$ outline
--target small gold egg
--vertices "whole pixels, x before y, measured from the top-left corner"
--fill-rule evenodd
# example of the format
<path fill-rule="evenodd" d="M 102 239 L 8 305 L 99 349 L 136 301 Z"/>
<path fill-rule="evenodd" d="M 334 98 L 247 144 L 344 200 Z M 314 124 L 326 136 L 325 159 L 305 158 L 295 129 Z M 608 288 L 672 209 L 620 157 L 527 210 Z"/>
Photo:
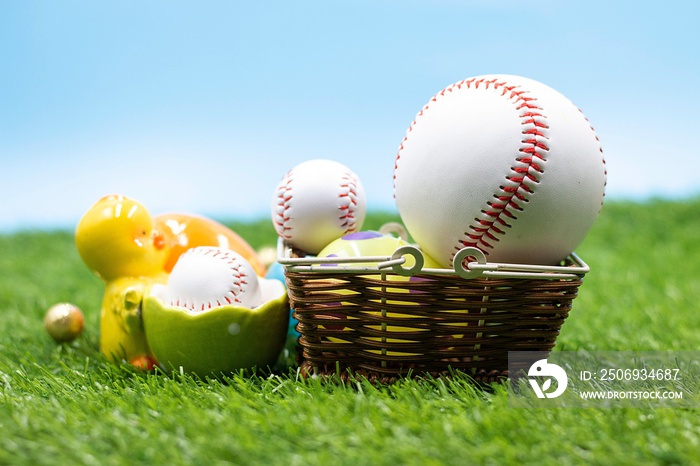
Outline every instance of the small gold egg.
<path fill-rule="evenodd" d="M 79 337 L 83 330 L 84 326 L 84 317 L 82 312 L 76 305 L 69 303 L 60 303 L 51 307 L 47 312 L 44 319 L 44 327 L 51 337 L 58 343 L 70 342 Z"/>

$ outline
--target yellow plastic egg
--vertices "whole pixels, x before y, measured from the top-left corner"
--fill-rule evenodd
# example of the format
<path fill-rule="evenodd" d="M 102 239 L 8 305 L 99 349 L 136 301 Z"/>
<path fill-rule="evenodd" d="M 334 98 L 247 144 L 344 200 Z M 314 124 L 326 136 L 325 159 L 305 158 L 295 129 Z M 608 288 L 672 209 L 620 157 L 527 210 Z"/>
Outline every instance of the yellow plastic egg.
<path fill-rule="evenodd" d="M 390 257 L 399 248 L 410 244 L 404 240 L 390 235 L 372 231 L 364 231 L 347 235 L 332 242 L 319 253 L 318 257 L 331 258 L 386 257 Z M 417 328 L 391 325 L 382 329 L 382 326 L 367 326 L 374 330 L 382 330 L 397 338 L 387 338 L 386 342 L 402 342 L 401 333 L 416 332 Z M 418 278 L 391 274 L 387 274 L 386 279 L 390 281 L 404 282 L 420 279 Z M 409 289 L 378 286 L 376 291 L 384 291 L 388 294 L 395 293 L 410 293 Z M 413 318 L 417 316 L 393 312 L 384 312 L 385 317 L 398 319 Z M 428 256 L 423 255 L 424 261 L 423 268 L 439 268 L 438 264 Z M 393 300 L 387 300 L 388 304 L 396 305 L 415 306 L 419 303 Z M 376 267 L 377 263 L 373 262 L 361 262 L 350 264 L 337 264 L 339 265 Z M 406 256 L 407 258 L 403 268 L 408 269 L 413 268 L 416 260 L 411 256 Z M 342 328 L 341 319 L 353 317 L 339 316 L 331 313 L 330 317 L 338 317 L 341 321 L 335 328 Z M 411 355 L 411 353 L 395 352 L 387 352 L 391 355 Z M 382 275 L 369 274 L 365 276 L 380 280 Z M 364 337 L 369 340 L 376 341 L 381 341 L 382 337 Z M 329 341 L 344 342 L 341 338 L 329 337 Z M 371 314 L 382 315 L 382 311 L 363 311 Z M 341 294 L 351 294 L 353 291 L 337 290 Z M 391 272 L 391 268 L 386 271 Z"/>

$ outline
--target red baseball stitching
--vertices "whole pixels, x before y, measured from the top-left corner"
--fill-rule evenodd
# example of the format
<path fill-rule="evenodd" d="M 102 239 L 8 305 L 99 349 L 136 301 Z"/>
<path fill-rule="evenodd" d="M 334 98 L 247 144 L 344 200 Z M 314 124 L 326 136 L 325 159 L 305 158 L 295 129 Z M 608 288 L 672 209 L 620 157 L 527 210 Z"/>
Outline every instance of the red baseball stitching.
<path fill-rule="evenodd" d="M 278 186 L 277 203 L 277 210 L 274 222 L 278 235 L 285 239 L 291 239 L 290 232 L 292 228 L 289 223 L 290 217 L 289 212 L 292 196 L 291 194 L 292 188 L 291 184 L 293 180 L 293 170 L 290 170 L 285 176 Z"/>
<path fill-rule="evenodd" d="M 607 166 L 603 152 L 601 144 L 600 146 L 600 141 L 593 127 L 590 123 L 588 119 L 583 113 L 580 108 L 579 110 L 586 121 L 589 125 L 589 126 L 595 137 L 595 138 L 599 145 L 599 150 L 601 154 L 601 157 L 604 169 L 604 178 L 603 193 L 603 197 L 601 198 L 601 202 L 598 213 L 599 213 L 602 208 L 604 202 L 605 194 L 605 189 L 607 186 Z"/>
<path fill-rule="evenodd" d="M 231 287 L 226 293 L 222 298 L 227 304 L 240 304 L 242 303 L 238 295 L 247 283 L 247 275 L 244 269 L 236 257 L 229 254 L 226 250 L 214 248 L 210 248 L 205 251 L 203 255 L 210 255 L 221 260 L 227 264 L 231 273 L 232 282 Z M 212 301 L 208 301 L 208 308 L 210 309 L 215 306 Z M 215 304 L 219 306 L 225 305 L 218 298 Z M 201 308 L 204 310 L 204 303 Z"/>
<path fill-rule="evenodd" d="M 475 217 L 464 234 L 465 239 L 459 240 L 452 257 L 463 247 L 477 247 L 487 255 L 495 242 L 500 240 L 497 235 L 504 235 L 507 228 L 511 228 L 512 221 L 517 219 L 517 213 L 523 211 L 523 204 L 528 203 L 544 171 L 539 161 L 546 162 L 546 154 L 549 150 L 546 132 L 548 128 L 547 118 L 542 112 L 542 108 L 536 104 L 536 98 L 527 96 L 528 92 L 515 85 L 508 85 L 506 81 L 500 82 L 496 79 L 489 80 L 473 78 L 460 83 L 459 88 L 463 85 L 469 88 L 479 89 L 480 84 L 486 90 L 491 88 L 495 91 L 502 89 L 500 95 L 511 101 L 515 106 L 515 110 L 520 112 L 523 138 L 521 142 L 524 146 L 519 149 L 520 154 L 511 168 L 511 174 L 506 177 L 506 183 L 500 186 L 487 203 L 488 209 L 481 211 L 481 217 Z"/>
<path fill-rule="evenodd" d="M 340 207 L 341 213 L 339 220 L 346 233 L 350 233 L 356 231 L 356 219 L 355 214 L 357 207 L 357 179 L 350 172 L 344 172 L 341 179 L 342 180 L 340 186 L 343 189 L 338 196 L 343 203 Z"/>

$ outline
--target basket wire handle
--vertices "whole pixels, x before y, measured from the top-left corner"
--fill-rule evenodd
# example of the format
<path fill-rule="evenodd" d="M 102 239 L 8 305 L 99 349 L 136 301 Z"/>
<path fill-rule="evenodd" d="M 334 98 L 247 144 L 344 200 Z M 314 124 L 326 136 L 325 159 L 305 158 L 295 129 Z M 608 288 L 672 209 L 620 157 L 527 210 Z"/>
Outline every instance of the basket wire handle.
<path fill-rule="evenodd" d="M 406 276 L 412 276 L 419 273 L 423 268 L 424 262 L 424 258 L 421 252 L 416 247 L 409 245 L 398 247 L 391 256 L 391 260 L 378 264 L 379 269 L 390 267 L 397 275 Z M 403 264 L 407 264 L 406 255 L 413 257 L 415 261 L 414 265 L 404 269 Z"/>
<path fill-rule="evenodd" d="M 408 241 L 408 233 L 405 227 L 401 224 L 397 222 L 389 222 L 382 225 L 378 231 L 382 234 L 392 234 L 397 236 L 404 241 Z"/>
<path fill-rule="evenodd" d="M 454 268 L 457 275 L 466 279 L 475 278 L 483 274 L 482 270 L 477 269 L 471 270 L 470 265 L 474 263 L 483 265 L 487 265 L 486 255 L 480 250 L 473 247 L 465 247 L 457 252 L 453 260 Z M 472 258 L 477 259 L 474 261 L 467 261 L 468 258 Z"/>

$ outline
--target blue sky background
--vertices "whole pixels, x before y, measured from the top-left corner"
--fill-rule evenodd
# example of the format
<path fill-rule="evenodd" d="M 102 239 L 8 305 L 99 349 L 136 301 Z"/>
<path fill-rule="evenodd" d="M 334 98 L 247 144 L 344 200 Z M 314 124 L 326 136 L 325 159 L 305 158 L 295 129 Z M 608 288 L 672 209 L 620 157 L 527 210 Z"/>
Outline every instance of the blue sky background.
<path fill-rule="evenodd" d="M 566 95 L 585 112 L 601 140 L 608 165 L 608 198 L 686 197 L 699 194 L 698 157 L 700 65 L 698 61 L 700 2 L 535 1 L 414 1 L 410 0 L 257 2 L 111 1 L 0 1 L 0 229 L 74 227 L 82 214 L 103 195 L 117 192 L 140 200 L 154 213 L 177 211 L 198 213 L 222 219 L 268 217 L 274 187 L 288 169 L 310 158 L 330 158 L 346 164 L 361 176 L 371 209 L 393 209 L 392 175 L 396 150 L 416 112 L 439 90 L 466 77 L 489 73 L 517 74 L 540 80 Z"/>

